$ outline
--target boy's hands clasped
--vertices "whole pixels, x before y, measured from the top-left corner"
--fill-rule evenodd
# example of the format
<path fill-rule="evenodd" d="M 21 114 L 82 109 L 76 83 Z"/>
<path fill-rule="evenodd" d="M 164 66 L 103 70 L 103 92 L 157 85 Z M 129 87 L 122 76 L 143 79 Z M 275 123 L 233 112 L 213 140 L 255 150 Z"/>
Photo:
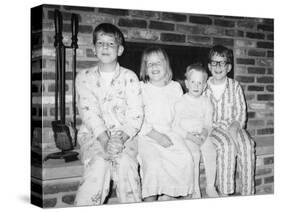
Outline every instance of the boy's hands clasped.
<path fill-rule="evenodd" d="M 111 136 L 108 143 L 107 148 L 107 152 L 109 156 L 110 159 L 113 160 L 122 152 L 124 148 L 124 144 L 129 138 L 129 137 L 125 132 L 121 131 L 118 131 L 111 135 Z"/>
<path fill-rule="evenodd" d="M 111 135 L 106 131 L 105 131 L 99 135 L 97 139 L 101 144 L 105 153 L 105 159 L 108 160 L 113 160 L 123 151 L 124 147 L 124 143 L 129 139 L 129 135 L 128 135 L 124 132 L 120 130 L 113 133 Z"/>

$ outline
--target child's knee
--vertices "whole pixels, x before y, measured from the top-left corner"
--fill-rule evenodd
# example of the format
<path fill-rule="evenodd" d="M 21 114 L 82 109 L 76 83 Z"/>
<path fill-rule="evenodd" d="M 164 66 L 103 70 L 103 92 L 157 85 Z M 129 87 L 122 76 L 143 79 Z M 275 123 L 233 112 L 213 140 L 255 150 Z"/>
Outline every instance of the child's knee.
<path fill-rule="evenodd" d="M 109 164 L 109 162 L 102 157 L 100 156 L 94 156 L 96 157 L 92 157 L 86 160 L 85 162 L 85 166 L 89 168 L 96 169 L 105 169 Z"/>
<path fill-rule="evenodd" d="M 254 140 L 250 137 L 247 131 L 243 129 L 242 128 L 239 132 L 239 142 L 243 145 L 239 145 L 243 148 L 244 146 L 245 151 L 248 152 L 254 153 L 255 151 L 255 144 Z"/>
<path fill-rule="evenodd" d="M 199 146 L 198 145 L 191 142 L 189 142 L 188 144 L 187 142 L 188 149 L 186 150 L 188 150 L 184 155 L 184 157 L 186 157 L 185 161 L 186 160 L 191 160 L 196 161 L 200 160 L 201 151 Z"/>
<path fill-rule="evenodd" d="M 239 129 L 238 132 L 239 139 L 243 141 L 247 144 L 250 145 L 254 145 L 255 142 L 253 140 L 250 136 L 248 132 L 246 131 L 248 130 L 243 129 Z"/>

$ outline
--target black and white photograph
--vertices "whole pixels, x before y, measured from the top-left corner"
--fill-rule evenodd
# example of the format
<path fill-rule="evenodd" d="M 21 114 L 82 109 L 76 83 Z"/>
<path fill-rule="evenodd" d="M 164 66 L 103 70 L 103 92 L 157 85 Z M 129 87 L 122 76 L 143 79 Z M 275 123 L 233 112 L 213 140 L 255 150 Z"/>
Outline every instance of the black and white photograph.
<path fill-rule="evenodd" d="M 203 5 L 195 7 L 179 1 L 178 5 L 169 6 L 150 4 L 144 0 L 144 4 L 99 2 L 52 1 L 35 2 L 22 6 L 29 15 L 26 25 L 29 37 L 22 39 L 19 30 L 17 42 L 23 42 L 24 48 L 18 48 L 20 52 L 26 52 L 25 59 L 30 64 L 20 66 L 20 62 L 9 63 L 16 66 L 12 75 L 25 81 L 28 93 L 25 100 L 18 99 L 17 104 L 11 107 L 15 114 L 5 122 L 10 129 L 2 142 L 9 143 L 11 153 L 5 151 L 4 162 L 12 158 L 7 173 L 11 170 L 17 174 L 11 173 L 13 184 L 7 182 L 3 193 L 8 197 L 18 187 L 22 195 L 17 195 L 21 204 L 33 208 L 99 210 L 106 208 L 116 210 L 175 210 L 179 207 L 184 210 L 234 210 L 272 210 L 277 201 L 278 187 L 278 127 L 278 82 L 276 72 L 278 60 L 278 33 L 277 28 L 279 21 L 276 11 L 263 13 L 261 5 L 241 4 L 241 10 L 214 1 L 218 8 L 208 10 Z M 25 140 L 25 149 L 17 145 L 12 136 L 20 136 L 15 140 Z M 15 92 L 19 98 L 24 99 L 20 85 L 15 85 Z M 24 114 L 26 122 L 18 121 L 20 113 Z M 12 153 L 13 149 L 23 152 L 24 156 Z M 263 10 L 273 8 L 270 0 Z M 5 78 L 11 88 L 12 76 Z M 24 78 L 16 73 L 25 71 Z M 24 183 L 13 179 L 24 178 Z M 28 103 L 28 107 L 24 107 L 20 102 Z M 24 189 L 20 188 L 17 184 L 24 184 Z M 5 92 L 10 93 L 6 86 Z"/>
<path fill-rule="evenodd" d="M 44 208 L 144 202 L 257 195 L 274 193 L 274 49 L 274 19 L 266 18 L 209 14 L 180 13 L 165 11 L 140 10 L 44 4 L 31 9 L 31 90 L 32 94 L 31 125 L 31 203 Z"/>

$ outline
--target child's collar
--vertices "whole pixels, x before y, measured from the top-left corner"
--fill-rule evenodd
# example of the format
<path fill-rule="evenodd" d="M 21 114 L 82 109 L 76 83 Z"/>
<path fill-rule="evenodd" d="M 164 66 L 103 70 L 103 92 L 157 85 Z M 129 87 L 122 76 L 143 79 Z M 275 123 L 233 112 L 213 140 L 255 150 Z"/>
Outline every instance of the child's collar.
<path fill-rule="evenodd" d="M 216 85 L 212 83 L 212 80 L 215 78 L 212 76 L 208 79 L 207 84 L 207 86 L 210 87 L 210 85 Z M 226 79 L 224 83 L 222 84 L 226 84 L 226 88 L 230 87 L 229 86 L 229 79 L 227 76 Z"/>
<path fill-rule="evenodd" d="M 121 71 L 120 70 L 121 68 L 118 62 L 117 62 L 115 67 L 113 79 L 115 79 L 119 76 Z M 96 71 L 99 76 L 101 76 L 100 71 L 100 69 L 98 65 L 96 67 Z"/>
<path fill-rule="evenodd" d="M 210 95 L 214 96 L 213 95 L 214 92 L 211 86 L 211 81 L 213 77 L 210 77 L 207 82 L 207 86 L 206 90 L 207 94 L 209 91 Z M 230 78 L 227 77 L 226 79 L 226 83 L 225 88 L 223 93 L 229 88 Z"/>

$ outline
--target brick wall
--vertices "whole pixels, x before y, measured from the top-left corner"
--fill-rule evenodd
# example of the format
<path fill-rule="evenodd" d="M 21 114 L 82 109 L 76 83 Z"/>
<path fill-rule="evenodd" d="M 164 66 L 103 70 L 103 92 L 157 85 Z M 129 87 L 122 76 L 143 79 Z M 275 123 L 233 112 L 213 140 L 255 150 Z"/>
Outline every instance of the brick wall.
<path fill-rule="evenodd" d="M 125 35 L 126 41 L 190 46 L 209 47 L 215 44 L 223 44 L 233 49 L 234 57 L 234 77 L 242 83 L 247 101 L 248 113 L 247 129 L 255 140 L 257 144 L 259 157 L 258 161 L 273 156 L 274 110 L 274 79 L 273 75 L 274 59 L 274 48 L 273 19 L 239 17 L 227 16 L 178 13 L 116 9 L 63 6 L 45 5 L 36 12 L 37 16 L 32 25 L 32 83 L 31 87 L 32 93 L 32 114 L 33 126 L 32 147 L 34 151 L 41 152 L 45 155 L 51 152 L 57 151 L 54 143 L 52 131 L 50 127 L 51 122 L 54 118 L 54 88 L 55 66 L 54 31 L 54 9 L 59 9 L 63 14 L 63 35 L 65 45 L 70 45 L 71 39 L 71 32 L 70 23 L 71 13 L 77 13 L 79 17 L 79 26 L 77 58 L 77 71 L 94 65 L 97 61 L 93 54 L 92 47 L 92 30 L 98 23 L 109 22 L 118 26 Z M 67 120 L 72 118 L 71 101 L 71 90 L 72 86 L 71 77 L 71 52 L 67 50 L 66 72 L 66 104 L 67 108 L 66 113 Z M 272 184 L 273 180 L 273 165 L 269 174 L 266 170 L 265 178 L 257 174 L 257 185 Z M 266 169 L 267 164 L 257 161 L 257 169 Z M 265 189 L 260 193 L 269 193 L 273 192 L 272 186 L 270 191 Z M 82 122 L 78 115 L 78 125 Z"/>

